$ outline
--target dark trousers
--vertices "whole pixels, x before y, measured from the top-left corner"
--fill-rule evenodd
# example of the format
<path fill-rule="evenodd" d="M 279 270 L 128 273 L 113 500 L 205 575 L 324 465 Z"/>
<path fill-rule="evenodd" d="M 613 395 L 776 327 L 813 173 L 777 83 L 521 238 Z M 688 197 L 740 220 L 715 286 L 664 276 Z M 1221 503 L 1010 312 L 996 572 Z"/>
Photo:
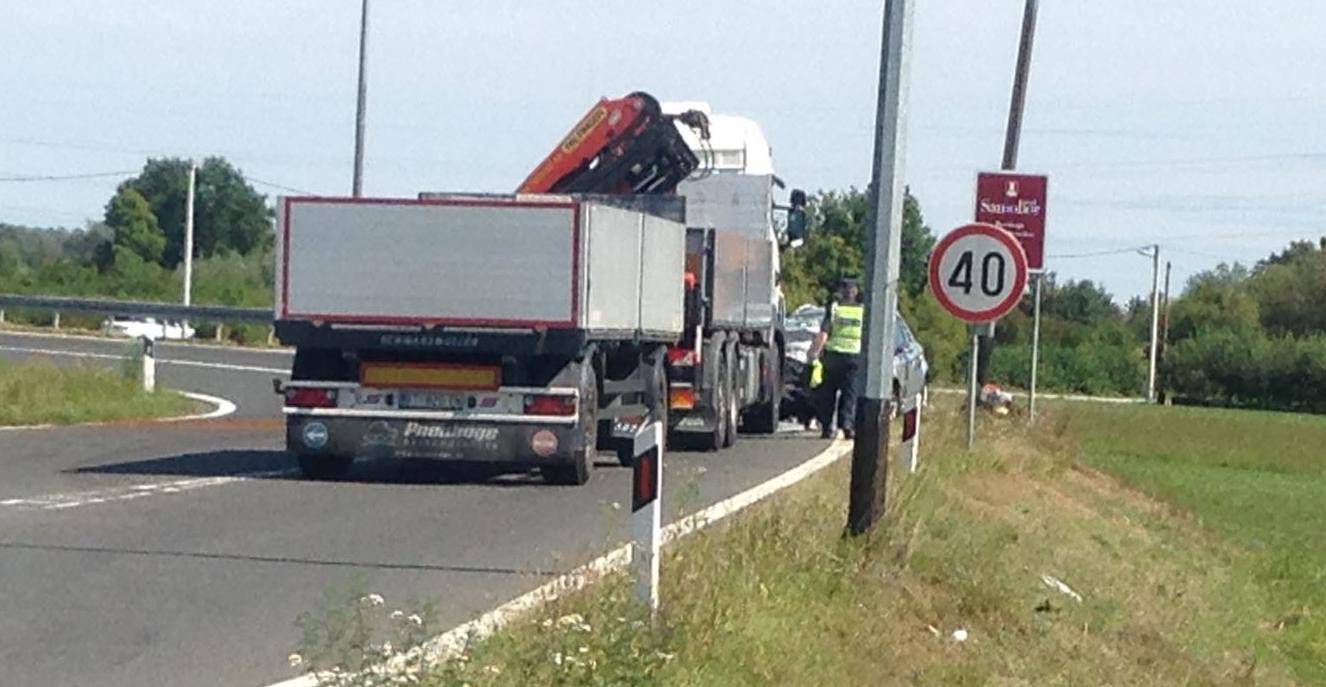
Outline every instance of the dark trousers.
<path fill-rule="evenodd" d="M 858 360 L 860 356 L 827 351 L 823 355 L 823 382 L 818 388 L 818 416 L 822 431 L 828 431 L 833 428 L 834 411 L 836 406 L 838 421 L 838 429 L 853 431 L 858 393 Z"/>

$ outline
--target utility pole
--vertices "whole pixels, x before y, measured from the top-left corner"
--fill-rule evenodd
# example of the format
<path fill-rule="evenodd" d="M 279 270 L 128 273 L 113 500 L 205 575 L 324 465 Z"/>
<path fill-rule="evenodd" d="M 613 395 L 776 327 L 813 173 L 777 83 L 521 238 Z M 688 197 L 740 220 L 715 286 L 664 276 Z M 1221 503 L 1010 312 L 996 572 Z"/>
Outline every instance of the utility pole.
<path fill-rule="evenodd" d="M 1151 312 L 1151 341 L 1149 359 L 1148 381 L 1146 391 L 1146 399 L 1148 403 L 1155 403 L 1155 387 L 1158 349 L 1159 315 L 1159 260 L 1160 246 L 1157 244 L 1152 246 L 1153 272 L 1153 280 Z"/>
<path fill-rule="evenodd" d="M 1017 164 L 1020 141 L 1038 9 L 1038 0 L 1026 0 L 1025 5 L 1006 130 L 1001 169 L 1005 171 L 1015 170 Z M 988 383 L 990 376 L 989 368 L 994 344 L 993 331 L 980 336 L 977 360 L 977 379 L 980 384 Z M 1040 287 L 1040 276 L 1036 276 L 1036 289 Z M 1038 320 L 1033 326 L 1039 328 Z"/>
<path fill-rule="evenodd" d="M 904 196 L 903 173 L 905 165 L 907 79 L 910 65 L 912 0 L 886 0 L 884 9 L 872 180 L 870 188 L 870 227 L 866 265 L 868 270 L 865 293 L 866 328 L 863 344 L 865 391 L 856 408 L 856 437 L 854 441 L 847 529 L 853 536 L 869 532 L 883 514 L 887 480 L 889 423 L 892 407 L 892 370 L 900 262 L 900 242 Z"/>
<path fill-rule="evenodd" d="M 366 57 L 369 9 L 369 0 L 362 0 L 361 25 L 359 48 L 358 80 L 353 178 L 352 185 L 352 197 L 358 197 L 362 196 L 362 184 L 364 149 L 366 108 Z"/>
<path fill-rule="evenodd" d="M 1164 290 L 1163 294 L 1161 331 L 1159 339 L 1159 361 L 1162 366 L 1167 349 L 1170 303 L 1170 283 L 1172 263 L 1166 260 Z M 1157 397 L 1163 403 L 1168 402 L 1163 382 L 1160 383 Z"/>
<path fill-rule="evenodd" d="M 185 216 L 185 230 L 183 250 L 184 272 L 183 299 L 183 305 L 187 306 L 191 305 L 192 268 L 194 247 L 194 214 L 197 168 L 197 163 L 191 159 L 189 164 Z"/>

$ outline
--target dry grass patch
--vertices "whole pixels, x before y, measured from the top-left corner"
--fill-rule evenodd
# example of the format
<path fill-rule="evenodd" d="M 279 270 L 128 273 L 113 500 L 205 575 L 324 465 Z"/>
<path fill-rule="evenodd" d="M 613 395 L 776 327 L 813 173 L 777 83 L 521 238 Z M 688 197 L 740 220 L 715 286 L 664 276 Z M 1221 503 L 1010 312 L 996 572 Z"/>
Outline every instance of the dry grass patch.
<path fill-rule="evenodd" d="M 430 673 L 424 685 L 813 685 L 1297 685 L 1259 623 L 1269 615 L 1264 596 L 1238 565 L 1245 553 L 1166 506 L 1075 465 L 1082 452 L 1067 423 L 1052 417 L 1035 433 L 1016 422 L 989 420 L 975 453 L 961 449 L 962 424 L 954 409 L 939 407 L 932 412 L 919 475 L 892 474 L 887 521 L 868 538 L 843 538 L 848 469 L 846 461 L 726 523 L 677 544 L 663 562 L 664 611 L 650 624 L 632 599 L 628 581 L 618 576 L 514 625 Z"/>

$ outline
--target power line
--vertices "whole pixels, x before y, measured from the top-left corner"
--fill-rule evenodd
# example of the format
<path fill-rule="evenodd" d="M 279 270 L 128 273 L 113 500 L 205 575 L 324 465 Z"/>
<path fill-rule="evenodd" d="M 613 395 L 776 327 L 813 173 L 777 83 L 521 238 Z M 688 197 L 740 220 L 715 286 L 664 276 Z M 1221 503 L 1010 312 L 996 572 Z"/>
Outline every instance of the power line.
<path fill-rule="evenodd" d="M 1240 258 L 1186 249 L 1175 248 L 1171 246 L 1166 246 L 1167 250 L 1171 252 L 1212 259 L 1217 259 L 1225 262 L 1234 263 L 1246 262 L 1249 259 L 1245 257 Z"/>
<path fill-rule="evenodd" d="M 273 182 L 267 181 L 251 176 L 245 175 L 244 178 L 248 181 L 262 185 L 286 191 L 303 195 L 312 196 L 321 195 L 314 192 L 291 187 Z"/>
<path fill-rule="evenodd" d="M 1067 259 L 1093 257 L 1134 252 L 1151 248 L 1154 244 L 1146 244 L 1137 246 L 1125 248 L 1109 250 L 1069 254 L 1063 254 L 1047 255 L 1046 258 Z"/>
<path fill-rule="evenodd" d="M 78 180 L 122 176 L 136 174 L 136 169 L 126 171 L 119 171 L 57 175 L 24 175 L 0 177 L 0 182 L 32 182 Z"/>

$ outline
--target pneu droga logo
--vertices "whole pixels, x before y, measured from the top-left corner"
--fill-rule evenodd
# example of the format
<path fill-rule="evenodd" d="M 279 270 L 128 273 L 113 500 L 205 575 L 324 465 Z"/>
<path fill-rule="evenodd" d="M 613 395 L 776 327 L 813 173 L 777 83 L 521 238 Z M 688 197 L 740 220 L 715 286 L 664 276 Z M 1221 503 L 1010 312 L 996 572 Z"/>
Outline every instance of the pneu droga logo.
<path fill-rule="evenodd" d="M 498 435 L 497 427 L 473 426 L 457 426 L 427 425 L 414 422 L 408 422 L 402 435 L 406 440 L 414 438 L 434 440 L 455 439 L 463 439 L 484 442 L 496 440 Z"/>

